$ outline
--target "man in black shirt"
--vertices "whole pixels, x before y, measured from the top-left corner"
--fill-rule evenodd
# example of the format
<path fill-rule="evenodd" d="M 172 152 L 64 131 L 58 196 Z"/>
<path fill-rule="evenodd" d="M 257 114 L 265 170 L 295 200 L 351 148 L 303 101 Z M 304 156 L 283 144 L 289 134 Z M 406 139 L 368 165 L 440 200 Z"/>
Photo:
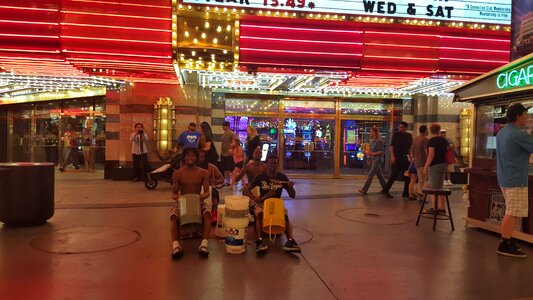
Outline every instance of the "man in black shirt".
<path fill-rule="evenodd" d="M 256 254 L 262 253 L 268 249 L 268 246 L 262 238 L 262 233 L 263 205 L 265 200 L 269 198 L 280 198 L 284 188 L 288 193 L 290 197 L 294 199 L 296 194 L 294 188 L 294 182 L 289 181 L 288 177 L 284 174 L 277 171 L 279 158 L 275 156 L 269 156 L 266 161 L 267 167 L 267 171 L 256 176 L 246 188 L 245 195 L 249 197 L 252 202 L 255 202 L 255 211 L 256 217 L 255 228 L 258 239 L 256 242 Z M 292 229 L 288 217 L 287 210 L 285 210 L 285 232 L 287 240 L 283 248 L 286 252 L 293 253 L 300 253 L 301 249 L 293 238 L 292 233 Z M 251 192 L 255 187 L 259 187 L 261 196 L 257 197 Z"/>
<path fill-rule="evenodd" d="M 404 188 L 402 196 L 407 198 L 409 195 L 409 188 L 410 179 L 402 174 L 409 168 L 409 152 L 410 154 L 413 139 L 411 134 L 407 132 L 406 133 L 408 125 L 406 122 L 401 122 L 398 127 L 398 131 L 393 135 L 390 147 L 391 174 L 387 183 L 387 188 L 382 190 L 382 194 L 389 198 L 393 198 L 389 191 L 395 181 L 400 174 L 404 179 Z"/>

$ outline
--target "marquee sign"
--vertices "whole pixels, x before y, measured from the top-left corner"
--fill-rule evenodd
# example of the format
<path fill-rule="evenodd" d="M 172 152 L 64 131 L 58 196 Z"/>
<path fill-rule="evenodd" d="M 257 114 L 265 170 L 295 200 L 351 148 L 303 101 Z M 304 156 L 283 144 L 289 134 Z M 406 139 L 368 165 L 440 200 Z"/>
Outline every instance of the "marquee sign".
<path fill-rule="evenodd" d="M 467 1 L 461 0 L 392 0 L 388 1 L 366 0 L 181 0 L 185 4 L 199 4 L 250 9 L 273 10 L 280 10 L 292 12 L 309 12 L 339 14 L 364 15 L 372 17 L 395 17 L 438 20 L 439 21 L 448 21 L 471 22 L 500 24 L 509 25 L 511 20 L 511 0 L 471 0 Z"/>

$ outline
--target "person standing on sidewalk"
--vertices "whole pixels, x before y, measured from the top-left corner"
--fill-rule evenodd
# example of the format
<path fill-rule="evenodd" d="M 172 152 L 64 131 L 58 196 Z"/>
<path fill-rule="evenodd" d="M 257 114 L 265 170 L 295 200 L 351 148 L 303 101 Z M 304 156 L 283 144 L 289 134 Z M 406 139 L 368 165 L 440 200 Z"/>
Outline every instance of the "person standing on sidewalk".
<path fill-rule="evenodd" d="M 196 131 L 196 123 L 194 122 L 190 122 L 188 128 L 188 130 L 182 132 L 177 139 L 175 147 L 176 149 L 181 146 L 182 150 L 183 150 L 187 148 L 197 148 L 199 139 L 200 137 L 200 133 Z"/>
<path fill-rule="evenodd" d="M 76 170 L 79 169 L 78 156 L 78 146 L 77 139 L 79 136 L 72 129 L 72 125 L 68 123 L 67 129 L 64 133 L 62 139 L 63 140 L 64 158 L 63 163 L 59 166 L 59 171 L 64 172 L 66 167 L 71 163 L 72 163 Z"/>
<path fill-rule="evenodd" d="M 448 143 L 446 139 L 440 135 L 441 127 L 439 124 L 435 123 L 430 126 L 430 131 L 433 136 L 428 143 L 428 153 L 424 168 L 424 172 L 428 177 L 428 187 L 435 189 L 439 189 L 443 188 L 443 184 L 445 177 L 445 172 L 447 171 L 446 154 L 448 147 Z M 438 197 L 437 208 L 437 213 L 443 214 L 447 213 L 444 207 L 445 203 L 445 195 L 433 196 L 432 208 L 428 209 L 425 213 L 434 213 L 435 202 Z"/>
<path fill-rule="evenodd" d="M 502 223 L 501 232 L 501 240 L 497 252 L 500 255 L 525 258 L 527 255 L 521 251 L 511 238 L 515 228 L 518 217 L 528 217 L 528 173 L 530 168 L 529 161 L 530 156 L 533 152 L 533 137 L 520 129 L 526 125 L 528 118 L 527 109 L 522 104 L 518 103 L 510 106 L 507 111 L 507 118 L 508 124 L 498 132 L 496 139 L 497 149 L 496 153 L 497 167 L 497 179 L 505 200 L 506 211 Z"/>
<path fill-rule="evenodd" d="M 220 162 L 221 170 L 224 176 L 225 181 L 224 184 L 227 185 L 231 185 L 232 181 L 231 178 L 231 174 L 234 170 L 235 166 L 232 153 L 230 151 L 232 142 L 236 137 L 235 133 L 230 130 L 230 124 L 228 121 L 224 121 L 222 125 L 223 133 L 221 139 L 221 145 Z"/>
<path fill-rule="evenodd" d="M 143 123 L 136 123 L 134 132 L 132 132 L 130 136 L 130 140 L 132 143 L 132 155 L 134 167 L 134 172 L 135 176 L 133 180 L 134 182 L 139 181 L 144 181 L 146 174 L 149 170 L 149 166 L 148 162 L 146 141 L 148 140 L 148 135 L 144 132 Z"/>
<path fill-rule="evenodd" d="M 404 176 L 404 172 L 409 169 L 409 155 L 413 140 L 411 134 L 407 132 L 408 124 L 405 122 L 400 122 L 397 132 L 393 134 L 390 146 L 390 160 L 392 165 L 391 172 L 386 188 L 383 189 L 381 193 L 388 198 L 393 198 L 389 191 L 397 177 L 401 175 L 404 179 L 404 187 L 402 197 L 409 197 L 409 178 Z"/>
<path fill-rule="evenodd" d="M 385 152 L 385 146 L 383 141 L 380 137 L 379 130 L 375 127 L 370 128 L 370 137 L 372 140 L 371 147 L 370 151 L 365 151 L 363 155 L 370 157 L 372 161 L 372 164 L 366 181 L 363 188 L 359 190 L 359 193 L 366 195 L 371 184 L 373 179 L 374 175 L 376 175 L 384 191 L 387 187 L 387 183 L 384 178 L 382 172 L 382 167 L 383 159 Z"/>
<path fill-rule="evenodd" d="M 419 134 L 414 140 L 412 149 L 413 155 L 412 155 L 415 161 L 414 164 L 416 168 L 418 179 L 418 185 L 416 193 L 420 202 L 423 194 L 422 190 L 426 184 L 428 174 L 424 173 L 424 168 L 427 158 L 428 148 L 428 144 L 429 140 L 427 136 L 428 136 L 428 129 L 426 125 L 419 126 Z"/>
<path fill-rule="evenodd" d="M 447 186 L 452 186 L 453 184 L 451 181 L 451 173 L 455 172 L 455 165 L 453 164 L 448 164 L 447 169 L 447 171 L 445 175 L 444 185 Z M 454 150 L 453 151 L 456 158 L 457 156 L 455 150 L 455 145 L 452 139 L 448 138 L 446 130 L 441 130 L 441 136 L 446 139 L 448 143 L 450 148 Z"/>

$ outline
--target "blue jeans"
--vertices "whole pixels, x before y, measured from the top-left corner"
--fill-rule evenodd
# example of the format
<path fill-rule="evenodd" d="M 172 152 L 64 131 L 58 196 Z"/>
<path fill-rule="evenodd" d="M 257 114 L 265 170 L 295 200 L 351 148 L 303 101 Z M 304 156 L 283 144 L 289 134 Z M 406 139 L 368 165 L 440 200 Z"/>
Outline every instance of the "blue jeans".
<path fill-rule="evenodd" d="M 379 160 L 373 161 L 370 170 L 368 174 L 368 177 L 366 181 L 362 190 L 366 192 L 367 192 L 372 182 L 374 175 L 376 175 L 383 189 L 387 189 L 387 183 L 384 178 L 382 171 L 382 161 L 380 158 Z"/>

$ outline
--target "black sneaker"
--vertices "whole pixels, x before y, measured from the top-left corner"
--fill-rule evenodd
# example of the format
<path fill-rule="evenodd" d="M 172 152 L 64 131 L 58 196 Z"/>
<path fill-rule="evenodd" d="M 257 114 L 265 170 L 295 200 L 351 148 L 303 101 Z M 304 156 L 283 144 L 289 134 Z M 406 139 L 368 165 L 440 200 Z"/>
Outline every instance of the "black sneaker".
<path fill-rule="evenodd" d="M 256 254 L 264 253 L 268 249 L 268 245 L 266 243 L 263 239 L 258 239 L 256 242 Z"/>
<path fill-rule="evenodd" d="M 516 244 L 515 243 L 513 239 L 510 239 L 510 243 L 509 241 L 510 244 L 514 249 L 521 250 L 521 247 Z"/>
<path fill-rule="evenodd" d="M 288 239 L 283 248 L 286 252 L 293 253 L 301 253 L 301 249 L 297 244 L 294 239 Z"/>
<path fill-rule="evenodd" d="M 501 241 L 497 251 L 498 254 L 505 256 L 521 258 L 525 258 L 528 256 L 527 255 L 519 250 L 512 246 L 511 242 Z"/>
<path fill-rule="evenodd" d="M 388 191 L 384 190 L 382 190 L 381 193 L 382 194 L 387 198 L 393 198 L 393 197 Z"/>
<path fill-rule="evenodd" d="M 446 210 L 444 209 L 438 209 L 437 212 L 437 214 L 442 215 L 446 215 Z"/>

